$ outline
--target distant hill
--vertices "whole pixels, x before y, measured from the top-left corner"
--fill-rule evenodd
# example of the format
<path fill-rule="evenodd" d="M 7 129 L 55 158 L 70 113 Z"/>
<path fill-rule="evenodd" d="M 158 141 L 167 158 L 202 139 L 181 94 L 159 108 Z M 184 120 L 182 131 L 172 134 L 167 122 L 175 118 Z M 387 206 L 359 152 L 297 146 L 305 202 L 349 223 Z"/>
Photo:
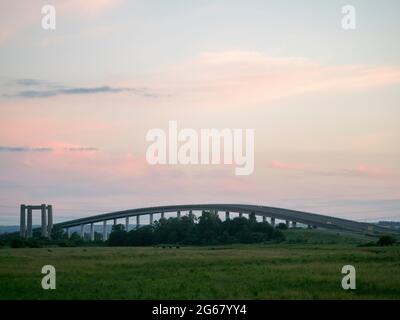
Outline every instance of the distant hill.
<path fill-rule="evenodd" d="M 379 221 L 378 224 L 379 226 L 389 228 L 389 229 L 400 230 L 400 222 L 394 221 Z"/>
<path fill-rule="evenodd" d="M 19 231 L 19 226 L 0 226 L 0 234 L 8 233 L 12 233 L 18 231 Z"/>

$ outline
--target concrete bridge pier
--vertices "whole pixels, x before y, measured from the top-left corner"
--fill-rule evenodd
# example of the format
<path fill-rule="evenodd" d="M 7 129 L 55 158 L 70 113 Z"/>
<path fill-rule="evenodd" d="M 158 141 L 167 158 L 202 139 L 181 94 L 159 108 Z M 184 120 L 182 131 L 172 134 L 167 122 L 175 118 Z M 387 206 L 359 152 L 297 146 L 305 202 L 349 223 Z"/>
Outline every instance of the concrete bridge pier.
<path fill-rule="evenodd" d="M 47 237 L 47 223 L 46 206 L 47 205 L 43 204 L 41 206 L 41 236 L 43 237 Z"/>
<path fill-rule="evenodd" d="M 265 223 L 267 219 L 266 220 L 266 216 L 263 216 L 262 219 L 263 223 Z"/>
<path fill-rule="evenodd" d="M 27 238 L 31 238 L 32 236 L 32 209 L 29 205 L 27 211 Z"/>
<path fill-rule="evenodd" d="M 125 231 L 128 232 L 129 232 L 129 217 L 126 217 L 125 220 Z"/>
<path fill-rule="evenodd" d="M 181 213 L 178 209 L 177 213 L 177 217 L 178 219 L 181 218 Z"/>
<path fill-rule="evenodd" d="M 81 225 L 80 226 L 80 236 L 83 240 L 84 238 L 84 229 L 85 225 L 83 224 Z"/>
<path fill-rule="evenodd" d="M 95 236 L 94 223 L 91 223 L 90 228 L 90 234 L 91 232 L 90 236 L 92 242 L 93 241 L 95 240 Z"/>
<path fill-rule="evenodd" d="M 103 222 L 103 233 L 102 240 L 105 241 L 107 240 L 107 222 L 105 219 Z"/>
<path fill-rule="evenodd" d="M 272 218 L 270 220 L 271 222 L 271 226 L 275 227 L 275 218 L 270 217 Z"/>
<path fill-rule="evenodd" d="M 225 220 L 229 220 L 230 218 L 230 213 L 231 212 L 227 211 L 225 213 Z"/>
<path fill-rule="evenodd" d="M 241 212 L 239 212 L 239 218 L 242 218 L 243 217 L 243 213 Z"/>
<path fill-rule="evenodd" d="M 151 225 L 153 225 L 153 218 L 154 220 L 152 212 L 149 217 L 150 226 Z"/>
<path fill-rule="evenodd" d="M 68 239 L 72 238 L 71 237 L 71 228 L 67 228 L 66 231 Z"/>
<path fill-rule="evenodd" d="M 140 226 L 140 217 L 138 214 L 136 217 L 136 228 L 137 230 Z"/>
<path fill-rule="evenodd" d="M 164 219 L 165 217 L 165 213 L 163 212 L 161 212 L 161 219 Z"/>
<path fill-rule="evenodd" d="M 117 219 L 114 219 L 113 221 L 113 225 L 117 225 Z"/>
<path fill-rule="evenodd" d="M 297 226 L 297 224 L 294 220 L 292 223 L 292 228 L 296 228 Z"/>
<path fill-rule="evenodd" d="M 25 238 L 26 236 L 26 207 L 23 203 L 20 207 L 20 237 Z"/>
<path fill-rule="evenodd" d="M 33 210 L 41 210 L 41 237 L 50 237 L 53 226 L 52 206 L 44 204 L 38 205 L 28 205 L 22 204 L 20 207 L 20 236 L 23 238 L 30 238 L 33 236 L 32 223 L 32 216 Z"/>
<path fill-rule="evenodd" d="M 53 218 L 52 205 L 48 205 L 47 208 L 48 221 L 47 222 L 47 232 L 49 239 L 51 236 L 51 235 L 53 227 Z"/>

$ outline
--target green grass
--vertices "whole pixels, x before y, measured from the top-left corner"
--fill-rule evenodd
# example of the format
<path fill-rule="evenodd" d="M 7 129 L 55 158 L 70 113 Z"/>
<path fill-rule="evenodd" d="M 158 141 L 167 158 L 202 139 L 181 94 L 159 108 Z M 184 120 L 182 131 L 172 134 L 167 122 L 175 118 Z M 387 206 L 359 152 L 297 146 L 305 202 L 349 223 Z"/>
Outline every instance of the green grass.
<path fill-rule="evenodd" d="M 367 240 L 344 235 L 330 234 L 325 237 L 314 231 L 287 231 L 288 243 L 271 245 L 238 245 L 219 247 L 182 247 L 178 249 L 143 247 L 121 248 L 95 247 L 81 248 L 0 249 L 0 299 L 258 299 L 400 299 L 400 246 L 383 248 L 373 247 L 358 247 L 357 243 Z M 341 288 L 341 267 L 347 264 L 355 265 L 357 272 L 357 289 L 353 291 L 346 291 Z M 41 267 L 46 264 L 55 265 L 57 272 L 57 290 L 41 290 Z M 308 239 L 307 244 L 289 244 L 300 239 Z M 339 244 L 328 244 L 335 239 Z"/>

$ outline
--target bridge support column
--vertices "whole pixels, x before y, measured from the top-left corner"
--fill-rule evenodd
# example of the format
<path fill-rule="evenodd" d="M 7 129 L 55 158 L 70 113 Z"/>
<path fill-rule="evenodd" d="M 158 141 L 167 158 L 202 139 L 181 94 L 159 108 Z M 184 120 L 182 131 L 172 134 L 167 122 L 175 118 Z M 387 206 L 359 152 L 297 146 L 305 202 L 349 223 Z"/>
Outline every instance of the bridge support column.
<path fill-rule="evenodd" d="M 297 227 L 297 223 L 294 221 L 292 221 L 292 228 L 296 228 Z"/>
<path fill-rule="evenodd" d="M 94 241 L 95 240 L 95 236 L 94 223 L 91 223 L 90 227 L 91 237 L 91 241 Z"/>
<path fill-rule="evenodd" d="M 239 212 L 239 218 L 242 218 L 243 217 L 243 213 L 241 212 Z"/>
<path fill-rule="evenodd" d="M 288 229 L 290 226 L 290 221 L 286 220 L 285 223 Z"/>
<path fill-rule="evenodd" d="M 84 238 L 84 229 L 85 225 L 81 224 L 83 225 L 80 225 L 80 236 L 83 240 Z"/>
<path fill-rule="evenodd" d="M 165 217 L 165 213 L 163 212 L 161 212 L 161 219 L 164 219 Z"/>
<path fill-rule="evenodd" d="M 72 238 L 71 237 L 71 228 L 66 228 L 66 231 L 68 239 Z"/>
<path fill-rule="evenodd" d="M 230 218 L 230 213 L 231 212 L 227 211 L 225 213 L 225 220 L 229 220 Z"/>
<path fill-rule="evenodd" d="M 266 221 L 266 216 L 263 216 L 262 219 L 263 223 L 267 222 Z"/>
<path fill-rule="evenodd" d="M 275 227 L 275 218 L 270 217 L 272 218 L 270 219 L 271 221 L 271 226 Z"/>
<path fill-rule="evenodd" d="M 24 204 L 20 206 L 20 237 L 25 238 L 26 236 L 26 207 Z"/>
<path fill-rule="evenodd" d="M 107 221 L 105 221 L 107 220 L 103 221 L 103 235 L 102 240 L 105 241 L 107 240 Z"/>
<path fill-rule="evenodd" d="M 41 236 L 43 237 L 47 237 L 47 219 L 46 210 L 46 206 L 47 205 L 43 204 L 41 206 Z"/>
<path fill-rule="evenodd" d="M 140 217 L 138 214 L 136 217 L 136 228 L 137 230 L 140 226 Z"/>
<path fill-rule="evenodd" d="M 153 214 L 150 214 L 149 218 L 150 224 L 151 226 L 153 223 Z"/>
<path fill-rule="evenodd" d="M 28 205 L 27 212 L 27 238 L 31 238 L 32 236 L 32 208 L 29 206 Z"/>
<path fill-rule="evenodd" d="M 125 231 L 128 232 L 129 232 L 129 217 L 126 217 L 125 220 Z"/>
<path fill-rule="evenodd" d="M 177 217 L 178 219 L 181 218 L 181 212 L 179 211 L 177 211 Z"/>
<path fill-rule="evenodd" d="M 116 225 L 117 223 L 117 219 L 114 219 L 113 221 L 113 225 Z"/>
<path fill-rule="evenodd" d="M 47 207 L 48 223 L 47 228 L 48 236 L 50 239 L 52 231 L 53 227 L 53 216 L 52 205 L 48 205 Z"/>

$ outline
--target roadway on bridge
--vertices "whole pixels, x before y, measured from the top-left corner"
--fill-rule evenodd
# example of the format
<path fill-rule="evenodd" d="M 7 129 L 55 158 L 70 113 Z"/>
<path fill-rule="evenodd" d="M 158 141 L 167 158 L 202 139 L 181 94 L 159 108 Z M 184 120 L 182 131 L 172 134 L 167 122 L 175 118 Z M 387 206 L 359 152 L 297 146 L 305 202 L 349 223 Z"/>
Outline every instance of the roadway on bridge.
<path fill-rule="evenodd" d="M 396 231 L 368 223 L 360 222 L 312 213 L 287 209 L 264 206 L 257 205 L 237 204 L 189 204 L 187 205 L 175 205 L 152 207 L 132 209 L 107 213 L 92 216 L 59 223 L 55 225 L 62 228 L 66 228 L 124 218 L 154 214 L 174 212 L 196 211 L 200 210 L 230 212 L 238 212 L 246 214 L 254 213 L 257 216 L 261 216 L 310 225 L 321 228 L 332 229 L 367 234 L 379 234 L 396 233 Z"/>

